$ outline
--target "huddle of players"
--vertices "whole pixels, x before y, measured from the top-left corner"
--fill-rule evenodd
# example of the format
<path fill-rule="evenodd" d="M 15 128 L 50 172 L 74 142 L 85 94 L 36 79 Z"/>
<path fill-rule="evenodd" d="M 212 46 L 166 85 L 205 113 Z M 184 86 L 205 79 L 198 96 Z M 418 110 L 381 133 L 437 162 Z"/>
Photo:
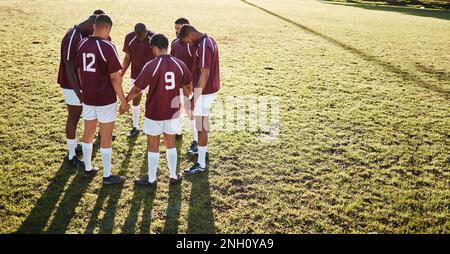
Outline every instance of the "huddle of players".
<path fill-rule="evenodd" d="M 148 30 L 144 24 L 136 24 L 134 31 L 126 36 L 123 50 L 126 54 L 121 65 L 115 45 L 111 42 L 110 33 L 113 23 L 110 17 L 99 9 L 86 20 L 68 30 L 61 43 L 61 57 L 58 81 L 63 90 L 68 112 L 66 127 L 68 154 L 68 161 L 74 166 L 84 168 L 84 178 L 91 178 L 99 172 L 98 168 L 92 166 L 93 143 L 98 123 L 100 131 L 100 150 L 103 166 L 103 185 L 119 184 L 125 181 L 125 176 L 111 175 L 112 147 L 113 130 L 117 114 L 117 97 L 120 101 L 119 114 L 129 112 L 129 102 L 132 101 L 133 128 L 128 136 L 132 138 L 138 136 L 139 106 L 143 90 L 147 94 L 143 132 L 148 136 L 148 175 L 134 180 L 135 185 L 157 187 L 156 174 L 160 156 L 159 149 L 160 135 L 164 133 L 164 142 L 166 149 L 166 157 L 170 173 L 170 184 L 181 184 L 182 175 L 177 173 L 177 159 L 176 136 L 181 134 L 183 114 L 183 105 L 189 117 L 194 136 L 194 140 L 188 149 L 189 153 L 198 154 L 197 162 L 190 168 L 183 171 L 188 175 L 204 172 L 207 168 L 206 158 L 209 127 L 209 112 L 220 88 L 218 50 L 216 43 L 213 38 L 197 30 L 184 18 L 177 19 L 175 23 L 177 38 L 172 42 L 170 55 L 168 51 L 168 40 L 163 34 L 156 34 Z M 131 64 L 131 90 L 126 97 L 122 87 L 123 77 Z M 81 114 L 83 118 L 84 128 L 81 149 L 77 143 L 76 130 Z M 84 161 L 79 160 L 76 154 L 77 149 L 82 150 Z"/>

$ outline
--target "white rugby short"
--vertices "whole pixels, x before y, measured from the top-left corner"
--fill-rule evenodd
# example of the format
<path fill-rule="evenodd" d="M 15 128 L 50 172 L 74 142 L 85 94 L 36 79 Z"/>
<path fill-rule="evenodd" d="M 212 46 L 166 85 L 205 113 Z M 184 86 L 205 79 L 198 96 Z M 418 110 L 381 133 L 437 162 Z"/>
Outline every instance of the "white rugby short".
<path fill-rule="evenodd" d="M 144 122 L 144 126 L 143 130 L 146 135 L 157 136 L 158 136 L 164 133 L 167 134 L 171 135 L 180 134 L 181 132 L 181 125 L 182 125 L 178 117 L 174 119 L 157 121 L 149 119 L 150 118 L 145 117 Z"/>
<path fill-rule="evenodd" d="M 130 92 L 131 90 L 134 86 L 134 84 L 136 80 L 135 79 L 131 79 L 130 84 Z M 147 93 L 148 95 L 149 87 L 149 86 L 147 86 L 144 90 L 146 95 Z M 142 94 L 142 89 L 141 92 Z"/>
<path fill-rule="evenodd" d="M 74 91 L 73 89 L 64 89 L 63 87 L 63 91 L 65 99 L 65 103 L 69 105 L 76 106 L 82 106 L 82 105 L 78 97 Z"/>
<path fill-rule="evenodd" d="M 212 93 L 214 94 L 204 94 L 199 97 L 196 102 L 194 108 L 194 116 L 209 116 L 212 105 L 215 100 L 217 96 L 217 93 Z"/>
<path fill-rule="evenodd" d="M 101 123 L 107 123 L 112 122 L 116 120 L 117 112 L 117 104 L 116 102 L 111 104 L 103 106 L 97 106 L 87 105 L 83 103 L 83 119 L 86 120 L 96 120 L 96 119 Z"/>

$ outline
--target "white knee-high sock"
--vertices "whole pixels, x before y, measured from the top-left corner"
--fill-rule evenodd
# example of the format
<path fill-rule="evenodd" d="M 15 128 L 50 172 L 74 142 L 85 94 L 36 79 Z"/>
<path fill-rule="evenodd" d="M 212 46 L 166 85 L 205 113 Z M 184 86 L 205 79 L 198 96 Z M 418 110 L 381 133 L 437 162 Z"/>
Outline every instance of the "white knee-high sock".
<path fill-rule="evenodd" d="M 149 171 L 148 169 L 149 182 L 153 182 L 156 181 L 157 169 L 159 162 L 160 155 L 158 151 L 158 153 L 151 152 L 148 152 L 148 163 Z"/>
<path fill-rule="evenodd" d="M 198 134 L 195 123 L 195 120 L 190 120 L 190 126 L 193 133 L 193 137 L 194 141 L 198 142 Z"/>
<path fill-rule="evenodd" d="M 100 152 L 103 164 L 103 177 L 109 177 L 111 174 L 111 170 L 112 152 L 112 148 L 100 148 Z"/>
<path fill-rule="evenodd" d="M 138 128 L 139 121 L 140 105 L 136 106 L 132 106 L 132 114 L 133 126 L 134 128 Z"/>
<path fill-rule="evenodd" d="M 75 155 L 75 150 L 77 146 L 77 142 L 76 138 L 74 139 L 67 139 L 68 155 L 68 159 L 71 160 Z"/>
<path fill-rule="evenodd" d="M 91 171 L 92 169 L 92 165 L 91 163 L 92 157 L 93 143 L 84 143 L 83 141 L 82 146 L 82 148 L 84 161 L 85 167 L 85 171 Z"/>
<path fill-rule="evenodd" d="M 170 174 L 170 178 L 177 179 L 177 172 L 176 174 L 177 166 L 177 150 L 176 148 L 166 149 L 166 158 L 168 163 Z"/>
<path fill-rule="evenodd" d="M 206 166 L 206 160 L 207 146 L 198 146 L 198 161 L 197 161 L 200 165 L 200 167 L 205 168 Z"/>

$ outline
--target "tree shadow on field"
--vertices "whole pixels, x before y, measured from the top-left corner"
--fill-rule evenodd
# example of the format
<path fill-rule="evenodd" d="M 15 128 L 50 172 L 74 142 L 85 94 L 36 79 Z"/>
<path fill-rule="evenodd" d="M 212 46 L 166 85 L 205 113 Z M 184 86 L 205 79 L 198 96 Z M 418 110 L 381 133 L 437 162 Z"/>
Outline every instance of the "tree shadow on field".
<path fill-rule="evenodd" d="M 216 233 L 214 218 L 212 208 L 210 191 L 209 180 L 209 171 L 208 171 L 189 177 L 187 180 L 191 182 L 192 185 L 189 203 L 188 220 L 188 224 L 187 233 L 192 234 L 212 234 Z"/>
<path fill-rule="evenodd" d="M 128 215 L 122 228 L 122 233 L 132 234 L 137 233 L 137 228 L 136 228 L 139 215 L 141 209 L 143 206 L 142 218 L 139 233 L 149 233 L 151 224 L 151 214 L 153 206 L 153 202 L 156 194 L 157 189 L 153 189 L 138 187 L 134 187 L 133 193 L 133 197 L 131 201 L 130 210 Z M 145 158 L 141 167 L 140 172 L 141 175 L 145 175 L 148 167 L 148 163 L 147 156 L 144 156 Z"/>
<path fill-rule="evenodd" d="M 438 18 L 439 19 L 450 20 L 450 11 L 443 10 L 429 9 L 421 9 L 406 7 L 398 6 L 394 6 L 378 5 L 368 4 L 353 2 L 346 3 L 338 2 L 333 2 L 333 0 L 322 0 L 325 4 L 341 5 L 365 9 L 370 10 L 382 11 L 395 12 L 404 14 L 417 16 L 424 17 Z"/>
<path fill-rule="evenodd" d="M 379 65 L 387 71 L 395 74 L 401 77 L 406 81 L 411 81 L 424 88 L 438 93 L 443 96 L 447 99 L 450 98 L 450 91 L 444 89 L 440 87 L 433 84 L 427 83 L 415 75 L 408 72 L 392 64 L 374 56 L 368 54 L 356 48 L 346 44 L 331 37 L 327 35 L 321 33 L 311 28 L 284 17 L 269 10 L 263 8 L 257 5 L 244 0 L 241 0 L 241 2 L 256 8 L 278 18 L 291 24 L 307 32 L 322 38 L 331 43 L 343 49 L 347 50 L 356 55 L 369 62 Z"/>
<path fill-rule="evenodd" d="M 100 190 L 89 221 L 86 229 L 84 233 L 93 233 L 96 227 L 99 226 L 99 233 L 104 234 L 109 234 L 113 232 L 115 224 L 114 220 L 116 216 L 118 202 L 120 198 L 123 188 L 124 183 L 119 185 L 107 186 L 102 186 Z M 123 161 L 117 174 L 122 175 L 126 175 L 129 165 L 136 139 L 130 139 L 128 142 L 128 149 L 125 154 L 125 158 Z M 100 213 L 102 209 L 107 199 L 107 204 L 102 218 L 100 221 L 99 217 Z"/>
<path fill-rule="evenodd" d="M 79 193 L 83 191 L 89 182 L 87 181 L 83 181 L 79 179 L 82 172 L 80 169 L 76 169 L 71 166 L 68 161 L 64 159 L 64 161 L 49 184 L 47 188 L 37 201 L 35 205 L 28 216 L 24 221 L 16 232 L 17 233 L 45 233 L 44 230 L 61 196 L 64 192 L 64 188 L 72 175 L 76 174 L 74 179 L 68 190 L 67 190 L 58 210 L 60 212 L 55 215 L 55 219 L 61 220 L 62 212 L 71 218 L 65 218 L 62 223 L 67 225 L 73 215 L 73 211 L 66 205 L 72 202 L 69 198 L 76 198 L 75 202 L 79 201 Z M 61 229 L 68 227 L 65 225 L 61 225 Z M 65 207 L 64 210 L 61 206 Z"/>

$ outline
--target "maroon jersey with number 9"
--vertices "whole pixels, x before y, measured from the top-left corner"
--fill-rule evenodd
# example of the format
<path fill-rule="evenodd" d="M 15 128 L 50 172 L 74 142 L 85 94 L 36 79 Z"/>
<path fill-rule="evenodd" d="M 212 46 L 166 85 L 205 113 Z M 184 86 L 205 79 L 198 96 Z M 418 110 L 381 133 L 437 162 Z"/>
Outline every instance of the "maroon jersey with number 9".
<path fill-rule="evenodd" d="M 146 64 L 135 82 L 135 86 L 142 90 L 149 86 L 149 91 L 147 95 L 146 108 L 145 116 L 150 119 L 157 121 L 174 119 L 178 117 L 181 105 L 180 90 L 181 86 L 189 85 L 192 80 L 192 76 L 189 70 L 183 62 L 175 57 L 168 55 L 162 55 L 149 62 Z"/>

